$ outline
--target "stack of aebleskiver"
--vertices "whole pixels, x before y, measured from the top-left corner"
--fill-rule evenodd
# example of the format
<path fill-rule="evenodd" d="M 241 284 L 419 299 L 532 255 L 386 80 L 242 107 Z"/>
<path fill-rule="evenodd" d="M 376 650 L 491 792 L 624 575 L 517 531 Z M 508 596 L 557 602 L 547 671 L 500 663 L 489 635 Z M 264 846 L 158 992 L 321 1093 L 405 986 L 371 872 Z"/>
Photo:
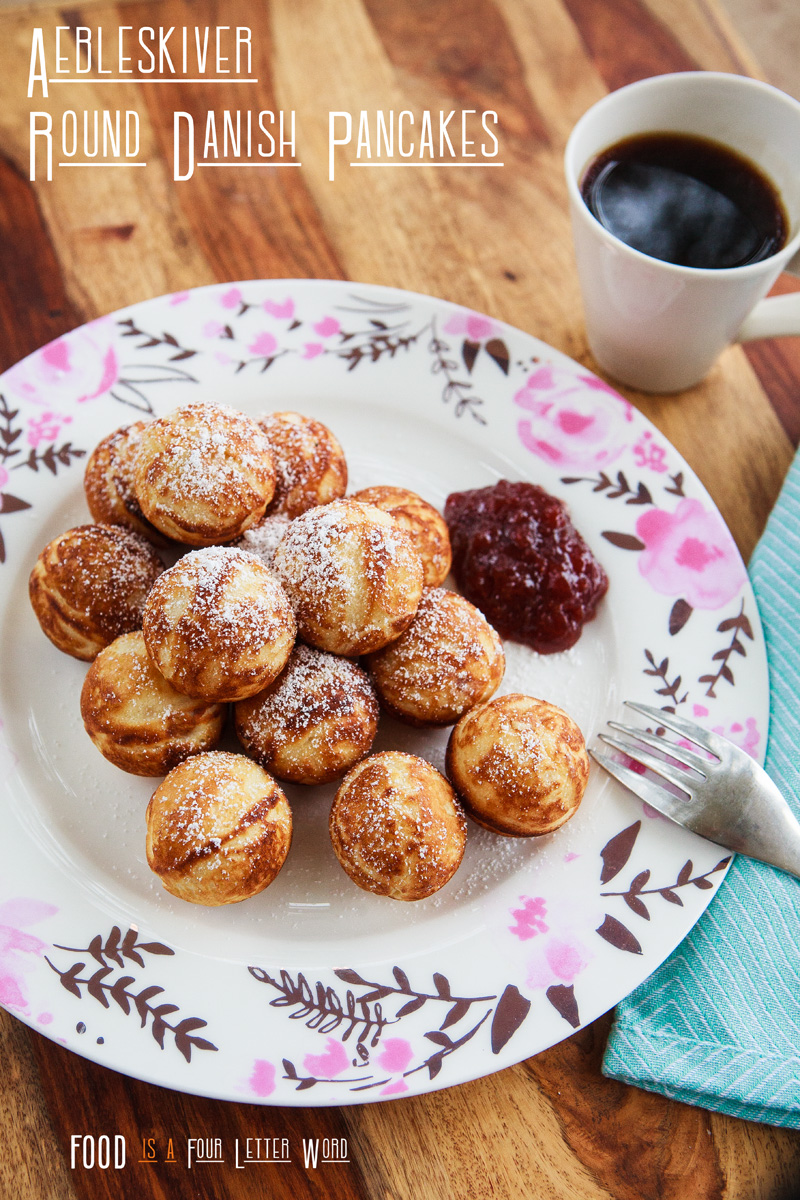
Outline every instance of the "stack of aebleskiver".
<path fill-rule="evenodd" d="M 196 403 L 116 431 L 100 443 L 87 464 L 84 489 L 95 524 L 68 531 L 45 547 L 31 574 L 29 595 L 43 629 L 58 648 L 91 663 L 80 698 L 84 724 L 95 745 L 113 763 L 138 775 L 167 775 L 148 804 L 147 860 L 170 892 L 201 904 L 223 904 L 243 899 L 267 887 L 283 865 L 291 843 L 291 811 L 276 779 L 312 785 L 347 776 L 336 795 L 330 821 L 333 847 L 347 873 L 364 889 L 404 900 L 429 896 L 450 878 L 462 859 L 466 834 L 461 808 L 451 785 L 427 763 L 407 753 L 368 756 L 378 724 L 378 702 L 410 724 L 448 725 L 488 700 L 502 679 L 504 659 L 501 641 L 476 608 L 441 585 L 450 567 L 448 530 L 437 511 L 406 489 L 375 488 L 346 499 L 347 469 L 342 449 L 326 426 L 295 413 L 274 413 L 256 420 L 223 405 Z M 247 756 L 217 750 L 229 701 L 235 705 L 236 732 Z M 181 555 L 166 571 L 153 545 Z"/>

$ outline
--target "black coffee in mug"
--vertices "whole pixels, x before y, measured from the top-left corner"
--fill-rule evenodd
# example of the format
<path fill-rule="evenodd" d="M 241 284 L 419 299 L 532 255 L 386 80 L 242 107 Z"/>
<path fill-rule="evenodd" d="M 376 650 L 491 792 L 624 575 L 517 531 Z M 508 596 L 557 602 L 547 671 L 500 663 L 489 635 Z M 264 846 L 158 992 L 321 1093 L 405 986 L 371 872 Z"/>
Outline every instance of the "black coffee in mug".
<path fill-rule="evenodd" d="M 590 211 L 616 238 L 646 255 L 682 266 L 719 269 L 740 266 L 767 258 L 783 248 L 788 236 L 788 220 L 779 195 L 771 181 L 752 162 L 717 142 L 692 135 L 662 132 L 631 136 L 615 144 L 593 159 L 581 181 L 581 194 Z"/>

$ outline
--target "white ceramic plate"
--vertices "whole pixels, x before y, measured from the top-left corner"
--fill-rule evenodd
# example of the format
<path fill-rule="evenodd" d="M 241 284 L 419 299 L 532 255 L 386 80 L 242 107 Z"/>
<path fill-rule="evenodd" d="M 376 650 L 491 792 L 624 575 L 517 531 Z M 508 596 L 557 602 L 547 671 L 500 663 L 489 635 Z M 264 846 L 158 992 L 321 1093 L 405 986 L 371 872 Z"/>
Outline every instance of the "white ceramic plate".
<path fill-rule="evenodd" d="M 0 824 L 4 848 L 0 895 L 0 1000 L 13 1014 L 74 1051 L 114 1069 L 173 1088 L 223 1098 L 291 1105 L 355 1103 L 434 1090 L 496 1071 L 548 1047 L 601 1014 L 648 976 L 693 926 L 726 873 L 720 850 L 658 817 L 595 769 L 579 814 L 558 833 L 538 840 L 503 839 L 471 825 L 465 862 L 449 886 L 428 900 L 408 906 L 359 891 L 340 870 L 326 836 L 331 789 L 287 788 L 295 815 L 295 839 L 285 868 L 269 890 L 242 905 L 207 910 L 170 898 L 146 867 L 143 817 L 153 783 L 118 772 L 95 751 L 82 728 L 77 701 L 86 666 L 61 654 L 42 636 L 26 598 L 26 580 L 40 548 L 59 532 L 89 519 L 81 488 L 86 453 L 118 426 L 198 398 L 221 400 L 250 412 L 294 408 L 329 423 L 346 450 L 353 489 L 375 483 L 405 484 L 441 508 L 449 492 L 488 485 L 500 478 L 533 480 L 567 501 L 576 524 L 606 567 L 612 584 L 599 614 L 570 652 L 543 658 L 510 642 L 503 691 L 527 691 L 566 707 L 590 738 L 627 698 L 671 706 L 716 728 L 762 758 L 767 732 L 768 682 L 758 614 L 740 558 L 708 495 L 678 454 L 627 402 L 577 364 L 525 333 L 435 299 L 366 285 L 282 280 L 216 286 L 148 301 L 79 329 L 17 364 L 0 379 L 0 610 L 3 656 L 0 690 Z M 447 732 L 415 732 L 385 719 L 376 748 L 410 748 L 441 766 Z"/>

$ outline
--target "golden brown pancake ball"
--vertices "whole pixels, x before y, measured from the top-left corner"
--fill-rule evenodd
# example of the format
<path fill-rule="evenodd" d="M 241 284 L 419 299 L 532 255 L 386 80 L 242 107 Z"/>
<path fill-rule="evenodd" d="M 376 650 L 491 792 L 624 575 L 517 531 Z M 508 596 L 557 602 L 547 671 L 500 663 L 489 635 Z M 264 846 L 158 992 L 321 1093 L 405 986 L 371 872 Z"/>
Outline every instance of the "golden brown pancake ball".
<path fill-rule="evenodd" d="M 480 824 L 497 833 L 519 837 L 544 835 L 560 827 L 576 812 L 586 788 L 589 766 L 583 735 L 573 720 L 561 709 L 545 701 L 517 693 L 498 697 L 471 710 L 455 726 L 448 741 L 446 771 L 468 814 Z"/>
<path fill-rule="evenodd" d="M 216 546 L 189 552 L 160 577 L 145 606 L 143 625 L 145 644 L 157 668 L 177 690 L 195 698 L 218 702 L 238 700 L 262 690 L 282 671 L 295 641 L 295 621 L 287 598 L 275 575 L 256 556 L 232 547 Z"/>
<path fill-rule="evenodd" d="M 89 669 L 82 688 L 80 706 L 85 728 L 94 745 L 106 759 L 123 770 L 141 776 L 164 776 L 174 767 L 193 754 L 214 749 L 219 742 L 226 714 L 225 706 L 191 698 L 176 691 L 155 667 L 147 652 L 141 630 L 121 636 L 100 652 Z"/>
<path fill-rule="evenodd" d="M 267 414 L 259 418 L 259 424 L 266 434 L 272 450 L 277 476 L 275 495 L 269 511 L 282 514 L 291 519 L 312 508 L 342 497 L 346 492 L 348 476 L 345 457 L 339 442 L 328 428 L 320 422 L 295 412 L 284 411 Z"/>
<path fill-rule="evenodd" d="M 369 756 L 351 770 L 338 789 L 331 809 L 329 827 L 334 850 L 346 874 L 362 889 L 398 900 L 413 901 L 431 896 L 448 882 L 462 861 L 466 842 L 466 821 L 453 791 L 443 776 L 432 765 L 412 754 L 391 751 Z"/>
<path fill-rule="evenodd" d="M 87 503 L 95 522 L 125 525 L 159 545 L 167 545 L 167 539 L 144 515 L 136 497 L 134 485 L 134 468 L 142 431 L 147 427 L 147 421 L 139 421 L 115 430 L 99 443 L 88 460 L 84 475 L 84 487 Z"/>
<path fill-rule="evenodd" d="M 147 831 L 146 850 L 148 863 L 169 892 L 185 901 L 210 906 L 234 903 L 250 898 L 265 889 L 276 877 L 288 854 L 293 830 L 290 806 L 279 786 L 261 767 L 243 755 L 214 751 L 191 757 L 170 772 L 151 797 L 146 813 Z"/>
<path fill-rule="evenodd" d="M 300 637 L 321 650 L 352 657 L 377 649 L 398 636 L 412 620 L 422 592 L 422 564 L 410 539 L 384 511 L 351 499 L 341 499 L 310 510 L 293 520 L 272 559 L 295 611 Z"/>
<path fill-rule="evenodd" d="M 247 753 L 279 779 L 304 784 L 320 784 L 338 778 L 369 752 L 377 730 L 379 707 L 369 676 L 352 661 L 297 643 L 284 670 L 268 688 L 254 696 L 237 703 L 235 713 L 237 734 Z"/>
<path fill-rule="evenodd" d="M 141 431 L 134 476 L 136 496 L 146 518 L 169 537 L 189 545 L 204 546 L 231 541 L 262 518 L 275 490 L 275 469 L 267 436 L 255 420 L 227 406 L 192 402 L 152 422 Z"/>
<path fill-rule="evenodd" d="M 353 499 L 372 504 L 391 515 L 410 536 L 416 546 L 422 560 L 425 587 L 436 587 L 443 583 L 450 570 L 452 557 L 448 527 L 438 511 L 414 492 L 404 488 L 392 486 L 373 486 L 361 490 L 353 495 Z"/>
<path fill-rule="evenodd" d="M 53 540 L 42 550 L 29 578 L 29 594 L 33 609 L 45 634 L 57 648 L 78 659 L 90 661 L 119 635 L 141 627 L 145 602 L 151 588 L 163 570 L 163 564 L 146 538 L 120 525 L 88 524 L 68 530 Z"/>
<path fill-rule="evenodd" d="M 424 590 L 416 615 L 405 632 L 395 641 L 368 657 L 368 667 L 376 686 L 381 703 L 391 714 L 413 725 L 445 725 L 455 721 L 466 711 L 492 695 L 499 685 L 505 671 L 505 656 L 500 638 L 478 609 L 457 593 L 439 588 Z"/>

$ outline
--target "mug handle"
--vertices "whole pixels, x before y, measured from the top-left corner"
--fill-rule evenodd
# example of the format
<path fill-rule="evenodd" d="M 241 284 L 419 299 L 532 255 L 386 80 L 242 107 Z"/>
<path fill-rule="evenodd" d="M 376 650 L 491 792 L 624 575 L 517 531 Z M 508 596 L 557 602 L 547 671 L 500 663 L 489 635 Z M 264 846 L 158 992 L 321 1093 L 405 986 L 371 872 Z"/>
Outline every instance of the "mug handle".
<path fill-rule="evenodd" d="M 794 336 L 800 335 L 800 292 L 764 299 L 757 304 L 742 324 L 736 336 L 736 341 L 740 342 L 771 337 Z M 800 276 L 800 252 L 785 265 L 784 270 L 796 276 Z"/>

